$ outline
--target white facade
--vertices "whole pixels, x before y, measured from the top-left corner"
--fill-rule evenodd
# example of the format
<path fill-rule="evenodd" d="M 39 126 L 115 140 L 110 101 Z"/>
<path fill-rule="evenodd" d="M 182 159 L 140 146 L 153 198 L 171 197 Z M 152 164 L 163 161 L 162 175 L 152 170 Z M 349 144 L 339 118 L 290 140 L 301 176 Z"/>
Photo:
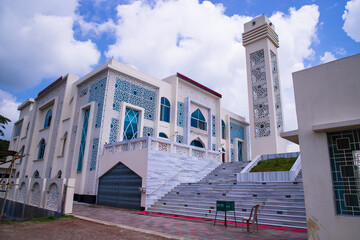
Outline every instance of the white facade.
<path fill-rule="evenodd" d="M 204 148 L 205 152 L 212 152 L 217 153 L 225 151 L 223 161 L 247 161 L 246 127 L 249 125 L 244 118 L 221 108 L 221 95 L 179 73 L 162 80 L 157 79 L 152 77 L 121 63 L 111 60 L 80 79 L 74 75 L 70 74 L 60 78 L 44 90 L 34 99 L 29 99 L 19 107 L 20 113 L 19 120 L 15 125 L 9 149 L 19 151 L 23 146 L 25 157 L 16 164 L 16 176 L 23 178 L 76 178 L 75 194 L 93 197 L 97 194 L 99 176 L 105 173 L 101 169 L 101 162 L 106 162 L 103 156 L 104 145 L 122 141 L 128 138 L 154 137 L 189 146 L 191 143 Z M 131 118 L 132 114 L 136 115 L 136 132 L 127 121 Z M 137 161 L 136 154 L 132 152 L 133 161 Z M 126 160 L 119 160 L 126 165 Z M 129 167 L 135 171 L 137 167 Z M 142 171 L 148 171 L 145 166 Z M 112 168 L 105 164 L 107 169 Z"/>
<path fill-rule="evenodd" d="M 360 234 L 360 174 L 359 170 L 360 154 L 360 68 L 360 54 L 359 54 L 293 73 L 296 107 L 299 130 L 294 132 L 297 136 L 300 144 L 308 231 L 309 239 L 324 239 L 328 240 L 343 239 L 358 239 Z"/>
<path fill-rule="evenodd" d="M 243 42 L 246 52 L 247 78 L 248 86 L 250 127 L 251 157 L 253 158 L 259 155 L 279 153 L 286 153 L 286 141 L 280 137 L 280 133 L 284 130 L 284 124 L 282 112 L 281 92 L 278 67 L 277 52 L 279 45 L 278 37 L 275 31 L 275 27 L 265 15 L 261 15 L 244 24 Z"/>

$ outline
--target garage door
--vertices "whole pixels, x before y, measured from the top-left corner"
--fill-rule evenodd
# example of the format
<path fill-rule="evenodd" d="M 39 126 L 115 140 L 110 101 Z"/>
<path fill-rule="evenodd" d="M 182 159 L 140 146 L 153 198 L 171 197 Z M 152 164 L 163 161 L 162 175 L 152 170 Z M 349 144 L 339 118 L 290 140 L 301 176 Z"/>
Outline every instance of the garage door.
<path fill-rule="evenodd" d="M 122 208 L 135 209 L 140 209 L 141 205 L 141 194 L 138 189 L 141 187 L 142 183 L 141 177 L 134 172 L 122 163 L 119 163 L 99 179 L 99 183 L 98 196 L 97 204 Z"/>

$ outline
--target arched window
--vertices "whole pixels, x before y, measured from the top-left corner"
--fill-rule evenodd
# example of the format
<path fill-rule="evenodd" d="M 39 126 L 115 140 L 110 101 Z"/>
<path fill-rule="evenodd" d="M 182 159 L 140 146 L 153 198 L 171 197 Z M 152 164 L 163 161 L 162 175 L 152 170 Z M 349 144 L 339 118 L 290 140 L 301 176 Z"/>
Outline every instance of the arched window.
<path fill-rule="evenodd" d="M 128 108 L 127 107 L 125 111 L 124 128 L 123 137 L 123 141 L 134 139 L 136 139 L 138 136 L 138 132 L 139 116 L 139 112 L 135 110 Z"/>
<path fill-rule="evenodd" d="M 190 144 L 190 145 L 202 148 L 204 148 L 204 146 L 202 142 L 198 140 L 194 139 L 196 140 L 193 140 Z"/>
<path fill-rule="evenodd" d="M 19 152 L 19 154 L 20 156 L 24 154 L 24 152 L 25 146 L 23 145 Z M 19 163 L 21 163 L 23 158 L 22 156 L 19 160 Z"/>
<path fill-rule="evenodd" d="M 38 158 L 38 159 L 42 159 L 44 158 L 45 148 L 45 141 L 46 140 L 42 139 L 41 140 L 39 143 Z"/>
<path fill-rule="evenodd" d="M 20 172 L 17 172 L 16 177 L 17 178 L 19 178 Z"/>
<path fill-rule="evenodd" d="M 59 170 L 56 176 L 56 178 L 61 178 L 62 174 L 62 172 L 63 171 Z"/>
<path fill-rule="evenodd" d="M 199 109 L 198 109 L 194 111 L 191 116 L 191 126 L 197 128 L 204 130 L 207 130 L 207 124 L 203 115 Z"/>
<path fill-rule="evenodd" d="M 222 120 L 222 139 L 226 139 L 226 135 L 225 134 L 226 130 L 226 126 L 224 120 Z"/>
<path fill-rule="evenodd" d="M 40 178 L 40 175 L 38 171 L 36 170 L 33 174 L 33 178 Z"/>
<path fill-rule="evenodd" d="M 166 138 L 167 140 L 168 137 L 165 133 L 161 132 L 159 133 L 159 137 Z"/>
<path fill-rule="evenodd" d="M 46 128 L 50 126 L 52 117 L 52 111 L 53 110 L 49 109 L 46 115 L 44 124 L 44 128 Z"/>
<path fill-rule="evenodd" d="M 160 121 L 168 122 L 169 124 L 170 120 L 170 103 L 168 99 L 164 97 L 161 97 L 160 115 Z"/>

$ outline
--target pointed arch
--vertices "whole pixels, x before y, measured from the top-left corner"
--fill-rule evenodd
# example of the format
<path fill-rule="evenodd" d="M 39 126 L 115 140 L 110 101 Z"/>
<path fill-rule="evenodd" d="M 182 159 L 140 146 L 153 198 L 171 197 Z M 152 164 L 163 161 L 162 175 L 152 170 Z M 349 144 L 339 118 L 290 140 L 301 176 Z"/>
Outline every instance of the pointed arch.
<path fill-rule="evenodd" d="M 44 124 L 44 128 L 50 127 L 52 116 L 52 111 L 53 110 L 49 109 L 46 115 Z"/>
<path fill-rule="evenodd" d="M 204 116 L 200 110 L 201 109 L 196 109 L 191 115 L 191 126 L 197 128 L 201 129 L 206 131 L 207 129 L 207 124 Z"/>
<path fill-rule="evenodd" d="M 196 139 L 195 139 L 189 144 L 196 147 L 204 148 L 205 146 L 203 142 L 198 138 Z"/>

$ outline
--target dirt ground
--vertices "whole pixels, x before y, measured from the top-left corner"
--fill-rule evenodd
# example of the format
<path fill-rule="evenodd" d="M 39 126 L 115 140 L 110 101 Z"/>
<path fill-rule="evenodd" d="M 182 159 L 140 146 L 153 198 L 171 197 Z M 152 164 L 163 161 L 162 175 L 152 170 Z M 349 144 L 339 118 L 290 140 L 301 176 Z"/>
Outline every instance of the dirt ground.
<path fill-rule="evenodd" d="M 48 222 L 22 222 L 6 223 L 0 224 L 0 240 L 15 240 L 49 240 L 53 239 L 60 240 L 73 240 L 77 239 L 81 240 L 84 239 L 89 240 L 93 239 L 100 240 L 123 239 L 136 240 L 158 240 L 169 239 L 162 237 L 130 230 L 112 226 L 108 226 L 101 224 L 78 219 L 60 219 L 60 220 Z"/>

